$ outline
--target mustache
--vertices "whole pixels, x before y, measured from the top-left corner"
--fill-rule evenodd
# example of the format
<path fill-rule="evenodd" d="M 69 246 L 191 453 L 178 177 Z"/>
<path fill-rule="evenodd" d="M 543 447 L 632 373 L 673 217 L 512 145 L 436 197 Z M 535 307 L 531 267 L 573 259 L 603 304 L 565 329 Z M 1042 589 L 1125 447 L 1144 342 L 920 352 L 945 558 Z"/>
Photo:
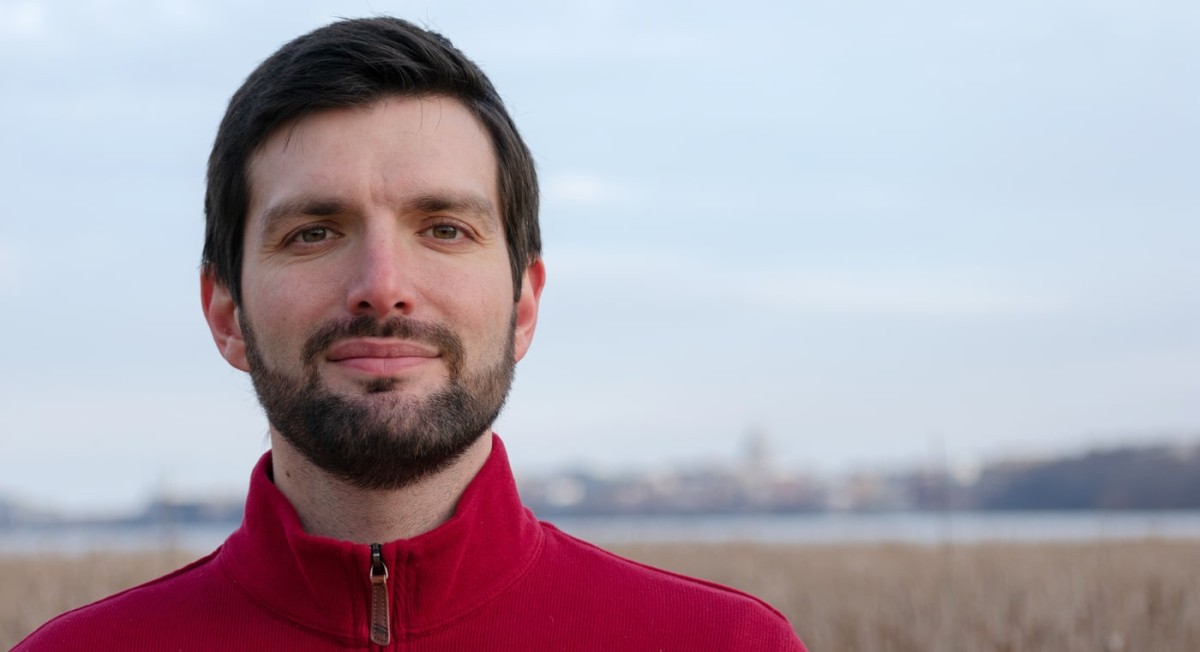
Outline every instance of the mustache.
<path fill-rule="evenodd" d="M 326 323 L 308 338 L 301 353 L 305 366 L 314 367 L 320 354 L 339 340 L 358 337 L 393 338 L 422 343 L 436 348 L 447 363 L 451 378 L 457 378 L 462 368 L 464 350 L 461 338 L 449 328 L 441 324 L 427 322 L 404 316 L 394 316 L 381 321 L 366 314 L 355 317 Z"/>

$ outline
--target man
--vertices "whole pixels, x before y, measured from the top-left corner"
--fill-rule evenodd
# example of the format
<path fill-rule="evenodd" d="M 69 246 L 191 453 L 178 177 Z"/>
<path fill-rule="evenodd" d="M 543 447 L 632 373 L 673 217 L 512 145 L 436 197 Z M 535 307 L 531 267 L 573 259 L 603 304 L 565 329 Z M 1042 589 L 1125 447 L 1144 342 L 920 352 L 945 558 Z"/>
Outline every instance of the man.
<path fill-rule="evenodd" d="M 250 375 L 270 424 L 272 448 L 253 472 L 244 523 L 216 552 L 170 575 L 59 617 L 28 637 L 17 650 L 342 650 L 804 650 L 784 618 L 764 603 L 728 588 L 640 566 L 565 535 L 521 507 L 502 444 L 491 432 L 519 361 L 531 345 L 545 276 L 537 220 L 537 187 L 532 159 L 494 89 L 481 71 L 441 37 L 394 18 L 337 22 L 289 43 L 262 64 L 235 94 L 219 129 L 209 165 L 201 287 L 204 313 L 222 357 Z"/>

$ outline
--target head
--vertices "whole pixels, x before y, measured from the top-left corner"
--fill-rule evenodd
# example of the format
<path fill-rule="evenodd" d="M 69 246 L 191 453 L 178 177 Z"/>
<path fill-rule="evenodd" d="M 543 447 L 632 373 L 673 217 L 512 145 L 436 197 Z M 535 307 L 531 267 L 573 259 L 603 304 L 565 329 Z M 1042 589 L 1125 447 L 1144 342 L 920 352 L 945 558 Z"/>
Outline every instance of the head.
<path fill-rule="evenodd" d="M 461 102 L 487 130 L 496 156 L 498 190 L 515 294 L 520 292 L 521 276 L 530 262 L 541 256 L 537 179 L 533 159 L 492 84 L 479 67 L 441 36 L 394 17 L 342 20 L 295 39 L 260 64 L 231 98 L 209 158 L 205 204 L 206 228 L 201 267 L 227 287 L 240 306 L 244 227 L 249 199 L 248 165 L 252 156 L 270 135 L 304 116 L 324 109 L 366 106 L 388 97 L 446 96 Z"/>
<path fill-rule="evenodd" d="M 537 186 L 531 157 L 487 77 L 443 38 L 394 18 L 341 21 L 294 40 L 259 66 L 235 94 L 220 127 L 209 162 L 202 283 L 206 316 L 221 352 L 232 365 L 249 372 L 274 432 L 319 468 L 362 488 L 400 487 L 446 466 L 489 429 L 505 400 L 515 363 L 529 347 L 543 278 L 537 217 Z"/>

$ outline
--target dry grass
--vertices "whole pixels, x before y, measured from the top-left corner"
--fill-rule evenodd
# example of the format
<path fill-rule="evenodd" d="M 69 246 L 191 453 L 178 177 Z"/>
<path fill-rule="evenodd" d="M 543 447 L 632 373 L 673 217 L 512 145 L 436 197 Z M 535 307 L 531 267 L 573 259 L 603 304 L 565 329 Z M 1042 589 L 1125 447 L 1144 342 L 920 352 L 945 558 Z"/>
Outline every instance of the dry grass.
<path fill-rule="evenodd" d="M 190 552 L 163 552 L 149 553 L 104 553 L 81 556 L 0 556 L 0 649 L 7 650 L 38 626 L 53 616 L 164 574 L 189 562 L 199 556 Z"/>
<path fill-rule="evenodd" d="M 983 544 L 951 548 L 880 545 L 812 547 L 734 546 L 626 546 L 619 551 L 639 560 L 742 588 L 763 598 L 785 613 L 813 651 L 932 652 L 1007 652 L 1042 650 L 1059 652 L 1200 651 L 1200 542 L 1112 542 L 1088 544 Z"/>
<path fill-rule="evenodd" d="M 648 544 L 614 547 L 619 553 L 660 566 L 738 587 L 763 597 L 786 614 L 813 652 L 1009 652 L 1050 649 L 1056 652 L 1200 651 L 1200 542 L 1144 542 L 1083 544 L 985 544 L 948 548 L 897 545 L 777 546 L 745 544 Z M 109 554 L 72 558 L 0 556 L 0 649 L 6 649 L 51 616 L 186 564 L 193 555 L 181 553 Z"/>

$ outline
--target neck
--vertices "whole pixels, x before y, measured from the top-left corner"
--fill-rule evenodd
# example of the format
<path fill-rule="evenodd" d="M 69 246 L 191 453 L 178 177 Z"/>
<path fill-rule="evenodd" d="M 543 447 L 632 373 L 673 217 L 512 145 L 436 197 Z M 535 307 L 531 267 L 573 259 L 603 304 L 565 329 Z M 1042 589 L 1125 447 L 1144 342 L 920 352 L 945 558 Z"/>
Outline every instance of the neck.
<path fill-rule="evenodd" d="M 492 444 L 490 432 L 480 437 L 457 459 L 443 470 L 398 489 L 364 489 L 355 487 L 315 466 L 272 428 L 272 468 L 274 483 L 295 508 L 306 533 L 356 543 L 379 543 L 415 537 L 439 526 L 451 517 L 462 494 L 490 455 Z"/>

